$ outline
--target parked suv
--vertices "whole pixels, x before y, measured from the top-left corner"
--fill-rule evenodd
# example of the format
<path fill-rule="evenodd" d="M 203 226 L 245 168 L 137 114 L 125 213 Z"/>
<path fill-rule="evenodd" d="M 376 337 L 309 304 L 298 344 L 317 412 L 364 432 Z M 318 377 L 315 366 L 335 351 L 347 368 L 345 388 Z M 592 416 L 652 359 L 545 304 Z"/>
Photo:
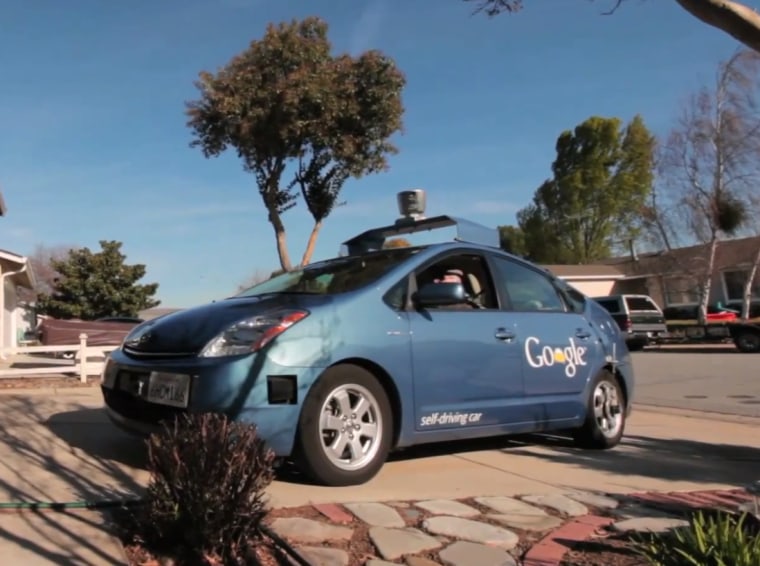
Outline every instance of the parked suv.
<path fill-rule="evenodd" d="M 667 327 L 665 318 L 662 311 L 648 295 L 612 295 L 603 297 L 597 297 L 593 299 L 610 313 L 626 336 L 626 342 L 630 350 L 640 350 L 651 343 L 661 341 L 667 334 Z"/>

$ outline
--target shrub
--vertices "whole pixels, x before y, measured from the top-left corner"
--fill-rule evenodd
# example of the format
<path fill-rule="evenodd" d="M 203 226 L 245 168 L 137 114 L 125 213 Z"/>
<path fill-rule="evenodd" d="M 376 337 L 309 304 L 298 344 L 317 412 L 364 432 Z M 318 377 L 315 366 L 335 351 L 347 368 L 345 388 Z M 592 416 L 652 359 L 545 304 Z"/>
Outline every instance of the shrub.
<path fill-rule="evenodd" d="M 665 534 L 649 535 L 645 538 L 639 538 L 635 543 L 637 551 L 653 566 L 760 566 L 760 535 L 755 524 L 749 524 L 755 519 L 746 514 L 737 517 L 729 513 L 719 512 L 712 516 L 699 512 L 690 520 L 690 525 Z"/>
<path fill-rule="evenodd" d="M 231 421 L 218 414 L 196 414 L 179 417 L 164 427 L 161 433 L 152 435 L 148 441 L 148 468 L 150 475 L 145 504 L 141 510 L 137 527 L 140 536 L 152 550 L 164 550 L 193 564 L 201 564 L 208 559 L 219 559 L 225 564 L 242 563 L 249 542 L 261 537 L 261 523 L 268 512 L 263 493 L 274 477 L 274 455 L 257 435 L 255 426 Z"/>

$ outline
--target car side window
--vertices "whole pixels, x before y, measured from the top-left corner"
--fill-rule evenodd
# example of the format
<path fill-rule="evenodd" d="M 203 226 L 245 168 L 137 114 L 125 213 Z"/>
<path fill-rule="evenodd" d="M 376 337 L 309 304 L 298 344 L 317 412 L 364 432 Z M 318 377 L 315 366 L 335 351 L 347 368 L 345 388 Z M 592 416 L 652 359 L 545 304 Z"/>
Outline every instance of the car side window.
<path fill-rule="evenodd" d="M 409 283 L 408 277 L 405 277 L 398 282 L 384 295 L 383 300 L 393 309 L 397 311 L 403 310 L 407 302 L 407 295 Z"/>
<path fill-rule="evenodd" d="M 439 307 L 448 309 L 465 310 L 498 309 L 498 301 L 492 277 L 487 262 L 481 254 L 464 254 L 448 255 L 428 266 L 416 274 L 416 285 L 418 289 L 427 284 L 439 282 L 461 282 L 468 298 L 468 303 L 451 307 Z"/>
<path fill-rule="evenodd" d="M 560 290 L 566 300 L 566 302 L 571 311 L 577 313 L 583 313 L 586 306 L 586 296 L 568 283 L 561 280 L 555 280 L 554 283 Z"/>
<path fill-rule="evenodd" d="M 503 287 L 511 303 L 512 310 L 524 312 L 566 312 L 565 304 L 549 277 L 529 267 L 522 265 L 515 261 L 497 256 L 493 259 L 500 276 L 500 283 Z"/>

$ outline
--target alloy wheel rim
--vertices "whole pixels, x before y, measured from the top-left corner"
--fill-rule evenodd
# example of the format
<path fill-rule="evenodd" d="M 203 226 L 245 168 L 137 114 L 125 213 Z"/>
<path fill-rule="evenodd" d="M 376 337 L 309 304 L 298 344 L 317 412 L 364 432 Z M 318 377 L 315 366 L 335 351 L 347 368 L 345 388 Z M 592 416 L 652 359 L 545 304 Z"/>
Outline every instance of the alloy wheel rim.
<path fill-rule="evenodd" d="M 598 384 L 594 390 L 593 401 L 593 406 L 594 416 L 598 428 L 603 435 L 608 438 L 615 438 L 619 433 L 623 424 L 623 413 L 620 401 L 620 397 L 618 389 L 614 384 L 605 381 Z"/>
<path fill-rule="evenodd" d="M 364 387 L 352 384 L 338 386 L 327 396 L 320 413 L 319 430 L 323 450 L 325 455 L 332 464 L 345 471 L 355 471 L 364 467 L 376 457 L 382 438 L 382 417 L 378 402 L 369 390 Z"/>

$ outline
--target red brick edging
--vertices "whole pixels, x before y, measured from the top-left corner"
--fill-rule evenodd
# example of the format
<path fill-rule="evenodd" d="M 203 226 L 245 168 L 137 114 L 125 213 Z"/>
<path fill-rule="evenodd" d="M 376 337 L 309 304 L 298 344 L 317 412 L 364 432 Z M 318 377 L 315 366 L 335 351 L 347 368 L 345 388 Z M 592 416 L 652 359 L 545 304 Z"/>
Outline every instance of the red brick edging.
<path fill-rule="evenodd" d="M 593 515 L 586 515 L 568 522 L 546 536 L 528 550 L 522 562 L 523 566 L 558 566 L 574 544 L 585 541 L 595 532 L 612 523 L 615 519 Z"/>
<path fill-rule="evenodd" d="M 566 555 L 579 543 L 586 541 L 596 533 L 613 523 L 618 519 L 592 514 L 588 514 L 573 519 L 546 535 L 525 553 L 522 566 L 559 566 Z M 704 490 L 685 492 L 638 492 L 617 497 L 630 503 L 638 503 L 654 509 L 677 510 L 687 508 L 713 507 L 735 508 L 742 503 L 753 500 L 753 496 L 744 489 L 731 489 L 727 490 Z M 353 515 L 341 505 L 333 503 L 311 504 L 310 506 L 333 523 L 346 524 L 353 522 Z"/>
<path fill-rule="evenodd" d="M 332 522 L 342 524 L 347 524 L 353 522 L 353 516 L 340 505 L 332 503 L 326 503 L 322 504 L 313 504 L 312 507 Z"/>
<path fill-rule="evenodd" d="M 523 566 L 559 566 L 566 554 L 571 551 L 573 546 L 590 538 L 595 532 L 613 523 L 616 519 L 594 515 L 587 515 L 572 520 L 546 536 L 530 548 L 524 557 Z M 753 496 L 743 489 L 734 489 L 730 490 L 707 490 L 687 492 L 672 492 L 666 493 L 656 492 L 634 493 L 624 497 L 629 500 L 636 501 L 656 509 L 662 509 L 712 507 L 735 507 L 740 503 L 752 500 Z"/>

